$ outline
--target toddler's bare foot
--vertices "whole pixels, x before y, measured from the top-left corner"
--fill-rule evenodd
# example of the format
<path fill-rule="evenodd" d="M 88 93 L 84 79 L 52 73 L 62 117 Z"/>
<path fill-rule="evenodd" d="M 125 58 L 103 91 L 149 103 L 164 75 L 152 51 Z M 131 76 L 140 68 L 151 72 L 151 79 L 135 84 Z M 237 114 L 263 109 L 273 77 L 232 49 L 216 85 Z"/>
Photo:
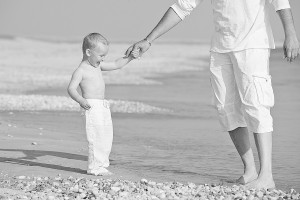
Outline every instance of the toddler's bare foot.
<path fill-rule="evenodd" d="M 264 178 L 260 177 L 255 180 L 245 185 L 247 189 L 273 189 L 275 188 L 275 184 L 273 179 L 272 177 L 270 178 Z"/>
<path fill-rule="evenodd" d="M 258 174 L 256 172 L 252 174 L 245 174 L 238 179 L 236 181 L 237 184 L 241 184 L 244 185 L 250 182 L 255 180 L 256 178 L 257 180 Z"/>
<path fill-rule="evenodd" d="M 98 176 L 103 176 L 112 175 L 112 173 L 105 168 L 104 167 L 100 167 L 102 168 L 99 168 L 95 170 L 88 170 L 88 174 Z"/>

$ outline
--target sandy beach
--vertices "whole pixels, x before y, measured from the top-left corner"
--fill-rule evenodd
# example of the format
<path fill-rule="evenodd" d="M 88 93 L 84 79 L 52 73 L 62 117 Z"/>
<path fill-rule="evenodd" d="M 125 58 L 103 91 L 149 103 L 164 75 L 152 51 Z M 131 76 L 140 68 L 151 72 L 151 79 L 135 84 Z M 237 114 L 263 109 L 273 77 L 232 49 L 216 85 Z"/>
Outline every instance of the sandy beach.
<path fill-rule="evenodd" d="M 106 85 L 106 98 L 110 101 L 114 126 L 114 140 L 109 170 L 114 174 L 106 177 L 96 177 L 86 174 L 87 160 L 87 143 L 79 108 L 67 95 L 66 88 L 72 72 L 81 60 L 80 43 L 60 43 L 40 41 L 21 38 L 0 38 L 0 128 L 0 199 L 289 199 L 300 199 L 299 147 L 300 137 L 297 133 L 300 128 L 300 93 L 296 92 L 300 86 L 300 61 L 290 64 L 283 62 L 281 49 L 272 51 L 271 62 L 271 71 L 276 99 L 276 105 L 272 112 L 275 124 L 274 141 L 274 176 L 277 188 L 271 191 L 260 191 L 250 190 L 234 185 L 233 180 L 242 173 L 242 165 L 228 135 L 220 129 L 215 111 L 211 105 L 211 95 L 208 73 L 208 65 L 209 45 L 201 44 L 157 44 L 140 60 L 134 61 L 122 70 L 104 73 Z M 107 60 L 112 60 L 122 55 L 129 45 L 125 43 L 112 44 Z"/>

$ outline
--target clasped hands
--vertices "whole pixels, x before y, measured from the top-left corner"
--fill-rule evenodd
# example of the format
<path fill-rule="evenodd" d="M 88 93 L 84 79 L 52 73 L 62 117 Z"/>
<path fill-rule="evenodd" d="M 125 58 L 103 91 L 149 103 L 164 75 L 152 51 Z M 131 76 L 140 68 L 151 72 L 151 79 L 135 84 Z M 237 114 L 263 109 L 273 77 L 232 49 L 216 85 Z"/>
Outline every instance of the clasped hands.
<path fill-rule="evenodd" d="M 126 58 L 127 57 L 131 55 L 132 56 L 136 59 L 140 59 L 141 56 L 150 48 L 151 44 L 148 40 L 144 39 L 145 40 L 142 40 L 130 46 L 125 53 Z"/>

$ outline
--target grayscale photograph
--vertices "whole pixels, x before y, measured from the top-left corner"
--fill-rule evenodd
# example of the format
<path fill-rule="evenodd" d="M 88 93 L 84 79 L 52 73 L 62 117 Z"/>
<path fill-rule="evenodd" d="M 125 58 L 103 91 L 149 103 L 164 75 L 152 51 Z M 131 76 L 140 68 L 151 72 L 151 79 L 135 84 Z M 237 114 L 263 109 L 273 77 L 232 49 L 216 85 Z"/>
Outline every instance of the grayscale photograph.
<path fill-rule="evenodd" d="M 271 200 L 300 199 L 300 5 L 300 0 L 0 0 L 0 199 L 7 200 L 170 200 Z"/>

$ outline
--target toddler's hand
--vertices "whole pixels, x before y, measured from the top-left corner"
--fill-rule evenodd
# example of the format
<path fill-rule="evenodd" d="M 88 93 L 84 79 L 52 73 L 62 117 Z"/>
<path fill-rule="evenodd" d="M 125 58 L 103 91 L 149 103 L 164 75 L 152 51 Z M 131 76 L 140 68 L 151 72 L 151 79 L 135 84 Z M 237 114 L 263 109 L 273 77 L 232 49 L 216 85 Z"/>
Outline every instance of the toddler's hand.
<path fill-rule="evenodd" d="M 79 103 L 82 108 L 86 110 L 89 110 L 91 107 L 85 98 L 84 100 L 83 100 L 80 102 Z"/>
<path fill-rule="evenodd" d="M 131 52 L 131 54 L 135 59 L 138 58 L 139 60 L 140 56 L 140 49 L 139 48 L 137 49 L 136 50 Z"/>

